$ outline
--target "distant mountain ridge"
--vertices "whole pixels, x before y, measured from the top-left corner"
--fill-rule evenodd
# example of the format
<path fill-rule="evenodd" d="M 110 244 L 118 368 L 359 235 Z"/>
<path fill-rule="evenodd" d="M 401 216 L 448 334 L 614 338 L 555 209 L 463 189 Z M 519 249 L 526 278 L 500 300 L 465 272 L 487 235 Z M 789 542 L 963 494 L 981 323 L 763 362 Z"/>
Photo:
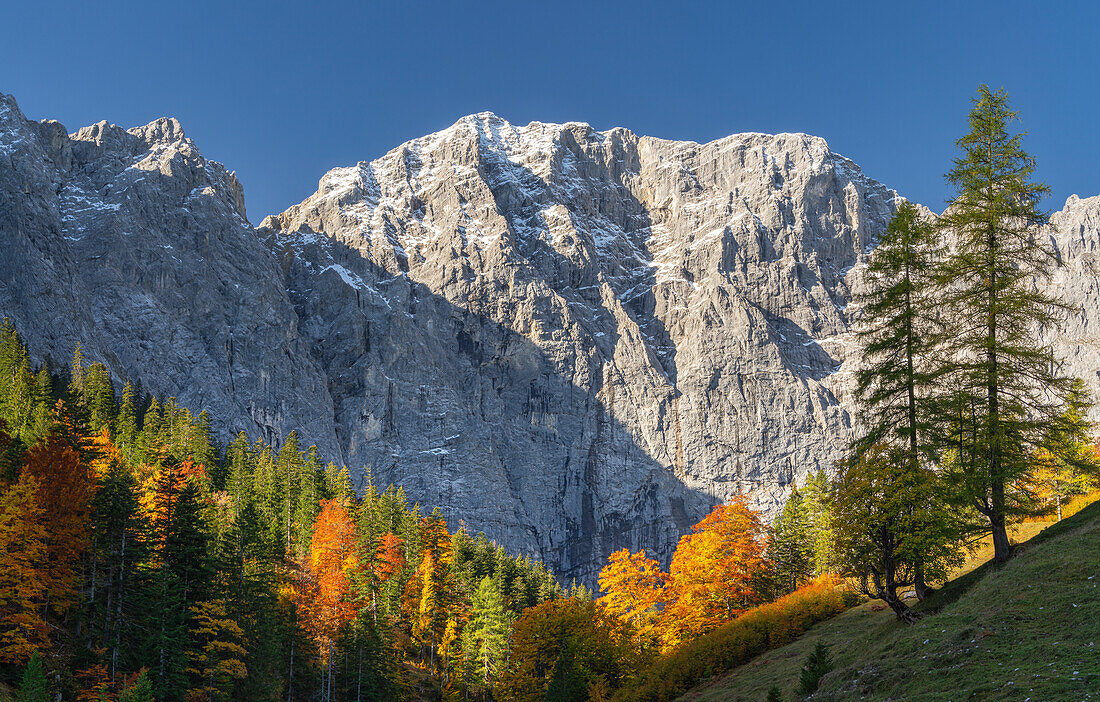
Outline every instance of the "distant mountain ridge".
<path fill-rule="evenodd" d="M 0 264 L 0 313 L 12 317 L 33 347 L 65 360 L 78 339 L 117 375 L 211 412 L 216 423 L 277 440 L 292 428 L 363 479 L 369 469 L 376 484 L 397 482 L 422 504 L 443 507 L 454 529 L 461 520 L 517 551 L 539 556 L 564 577 L 591 582 L 608 552 L 623 545 L 669 555 L 679 536 L 719 501 L 744 490 L 761 509 L 773 509 L 800 476 L 836 461 L 852 433 L 853 290 L 859 290 L 862 265 L 900 198 L 811 135 L 740 134 L 705 144 L 645 138 L 619 128 L 599 133 L 583 123 L 513 125 L 490 113 L 467 116 L 446 130 L 406 143 L 375 160 L 328 172 L 310 198 L 252 229 L 245 218 L 240 184 L 220 164 L 205 160 L 173 119 L 127 131 L 102 122 L 70 136 L 57 122 L 27 122 L 10 96 L 0 100 L 0 235 L 9 254 Z M 1049 228 L 1063 261 L 1054 282 L 1080 308 L 1054 340 L 1063 358 L 1097 390 L 1100 198 L 1071 199 Z"/>

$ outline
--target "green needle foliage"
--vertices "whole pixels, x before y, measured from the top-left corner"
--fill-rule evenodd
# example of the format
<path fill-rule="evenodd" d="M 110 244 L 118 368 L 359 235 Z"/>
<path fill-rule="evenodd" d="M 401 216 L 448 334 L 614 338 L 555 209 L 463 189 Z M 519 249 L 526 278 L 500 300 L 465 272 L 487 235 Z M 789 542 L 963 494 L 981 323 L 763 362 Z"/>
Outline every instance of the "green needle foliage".
<path fill-rule="evenodd" d="M 810 695 L 817 691 L 821 679 L 834 668 L 828 648 L 824 642 L 819 641 L 814 649 L 808 657 L 806 662 L 801 671 L 799 686 L 796 691 L 797 696 L 804 697 Z"/>
<path fill-rule="evenodd" d="M 969 132 L 956 142 L 960 152 L 947 179 L 958 191 L 939 223 L 954 240 L 954 247 L 940 267 L 938 297 L 947 325 L 944 370 L 951 375 L 945 415 L 955 417 L 947 433 L 955 449 L 948 463 L 958 489 L 957 501 L 976 510 L 988 520 L 998 563 L 1010 558 L 1006 519 L 1021 508 L 1012 490 L 1013 483 L 1027 471 L 1029 455 L 1044 443 L 1048 427 L 1057 422 L 1070 386 L 1068 380 L 1058 375 L 1051 348 L 1040 340 L 1038 330 L 1054 321 L 1061 304 L 1032 283 L 1049 276 L 1054 260 L 1053 252 L 1043 244 L 1035 228 L 1047 220 L 1038 204 L 1049 188 L 1032 180 L 1036 162 L 1021 147 L 1021 134 L 1008 130 L 1018 114 L 1010 110 L 1004 90 L 994 92 L 980 85 L 969 116 Z"/>
<path fill-rule="evenodd" d="M 41 656 L 36 650 L 29 658 L 22 677 L 21 682 L 16 698 L 16 702 L 49 702 L 50 695 Z"/>
<path fill-rule="evenodd" d="M 904 202 L 899 207 L 868 264 L 869 292 L 862 296 L 865 320 L 859 336 L 864 348 L 864 363 L 858 374 L 858 393 L 864 407 L 862 419 L 867 431 L 858 446 L 864 449 L 881 441 L 898 442 L 904 446 L 909 460 L 914 466 L 934 452 L 929 428 L 933 415 L 929 391 L 937 373 L 932 359 L 943 332 L 935 317 L 936 295 L 934 281 L 939 254 L 938 235 L 931 223 L 923 220 L 916 206 Z"/>

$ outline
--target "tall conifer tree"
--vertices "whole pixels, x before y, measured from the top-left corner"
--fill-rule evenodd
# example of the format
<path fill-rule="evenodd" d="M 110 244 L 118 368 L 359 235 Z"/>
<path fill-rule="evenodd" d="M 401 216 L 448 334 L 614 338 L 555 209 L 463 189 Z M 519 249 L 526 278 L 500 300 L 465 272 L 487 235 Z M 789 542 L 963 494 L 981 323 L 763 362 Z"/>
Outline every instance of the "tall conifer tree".
<path fill-rule="evenodd" d="M 1009 131 L 1016 117 L 1003 90 L 993 92 L 983 84 L 972 104 L 968 133 L 957 141 L 959 154 L 947 179 L 958 191 L 939 222 L 954 240 L 953 249 L 941 266 L 939 302 L 947 314 L 949 328 L 946 364 L 952 372 L 954 414 L 962 420 L 953 429 L 959 450 L 950 464 L 961 499 L 987 518 L 994 545 L 994 561 L 1003 562 L 1011 556 L 1006 524 L 1016 505 L 1011 484 L 1028 470 L 1028 456 L 1043 442 L 1047 427 L 1058 420 L 1070 383 L 1058 375 L 1051 348 L 1039 337 L 1039 330 L 1053 321 L 1060 304 L 1032 281 L 1047 278 L 1054 263 L 1053 253 L 1035 229 L 1047 220 L 1039 205 L 1049 188 L 1033 179 L 1036 161 L 1021 147 L 1021 134 Z"/>

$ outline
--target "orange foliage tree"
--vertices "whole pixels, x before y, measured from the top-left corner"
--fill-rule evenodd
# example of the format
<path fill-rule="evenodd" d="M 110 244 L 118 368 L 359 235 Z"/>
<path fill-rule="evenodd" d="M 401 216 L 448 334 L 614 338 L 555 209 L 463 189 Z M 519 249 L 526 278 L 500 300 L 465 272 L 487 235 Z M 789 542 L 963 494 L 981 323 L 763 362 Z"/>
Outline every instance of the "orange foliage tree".
<path fill-rule="evenodd" d="M 96 480 L 88 461 L 83 460 L 78 449 L 80 438 L 59 404 L 54 413 L 54 430 L 51 435 L 28 450 L 25 459 L 25 473 L 34 478 L 38 485 L 38 500 L 49 528 L 47 543 L 47 597 L 50 608 L 61 614 L 76 602 L 80 560 L 88 544 L 90 524 L 90 504 L 95 492 Z"/>
<path fill-rule="evenodd" d="M 318 647 L 319 655 L 326 668 L 326 676 L 322 691 L 322 699 L 331 699 L 331 658 L 335 642 L 344 628 L 357 614 L 360 604 L 355 600 L 350 578 L 360 566 L 356 551 L 354 525 L 347 509 L 339 499 L 321 500 L 321 509 L 315 521 L 308 559 L 299 579 L 297 602 L 304 623 Z"/>
<path fill-rule="evenodd" d="M 379 593 L 383 585 L 400 572 L 406 565 L 403 540 L 392 533 L 388 532 L 381 536 L 373 547 L 367 546 L 361 562 L 362 570 L 371 599 L 371 610 L 373 619 L 377 623 L 377 604 Z"/>
<path fill-rule="evenodd" d="M 686 640 L 712 630 L 722 623 L 731 620 L 747 608 L 760 603 L 762 599 L 757 589 L 757 580 L 765 570 L 766 531 L 756 512 L 749 508 L 744 497 L 738 497 L 727 504 L 718 506 L 706 517 L 693 527 L 693 532 L 680 540 L 671 563 L 665 608 L 658 624 L 663 646 L 667 650 Z"/>
<path fill-rule="evenodd" d="M 646 557 L 645 550 L 633 554 L 625 548 L 610 555 L 608 564 L 600 572 L 598 581 L 601 591 L 605 594 L 598 600 L 607 611 L 635 625 L 643 642 L 651 640 L 654 635 L 659 605 L 665 600 L 668 575 L 661 570 L 657 561 Z"/>
<path fill-rule="evenodd" d="M 45 571 L 47 556 L 47 535 L 43 512 L 37 500 L 37 481 L 25 472 L 16 483 L 8 486 L 0 485 L 0 665 L 22 665 L 36 648 L 45 643 L 47 626 L 41 615 L 41 604 L 46 600 L 47 586 L 47 575 Z"/>

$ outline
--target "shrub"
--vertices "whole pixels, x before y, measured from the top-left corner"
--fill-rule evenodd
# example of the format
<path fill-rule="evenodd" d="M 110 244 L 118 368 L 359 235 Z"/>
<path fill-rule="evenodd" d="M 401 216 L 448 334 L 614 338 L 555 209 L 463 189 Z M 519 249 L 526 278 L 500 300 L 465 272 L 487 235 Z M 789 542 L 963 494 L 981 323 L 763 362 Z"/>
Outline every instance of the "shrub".
<path fill-rule="evenodd" d="M 641 675 L 636 685 L 621 689 L 615 697 L 616 701 L 641 700 L 654 702 L 674 699 L 706 678 L 722 673 L 766 651 L 788 644 L 815 624 L 839 614 L 855 604 L 857 597 L 843 587 L 839 578 L 824 576 L 773 602 L 755 608 L 712 632 L 685 643 L 659 659 Z"/>

